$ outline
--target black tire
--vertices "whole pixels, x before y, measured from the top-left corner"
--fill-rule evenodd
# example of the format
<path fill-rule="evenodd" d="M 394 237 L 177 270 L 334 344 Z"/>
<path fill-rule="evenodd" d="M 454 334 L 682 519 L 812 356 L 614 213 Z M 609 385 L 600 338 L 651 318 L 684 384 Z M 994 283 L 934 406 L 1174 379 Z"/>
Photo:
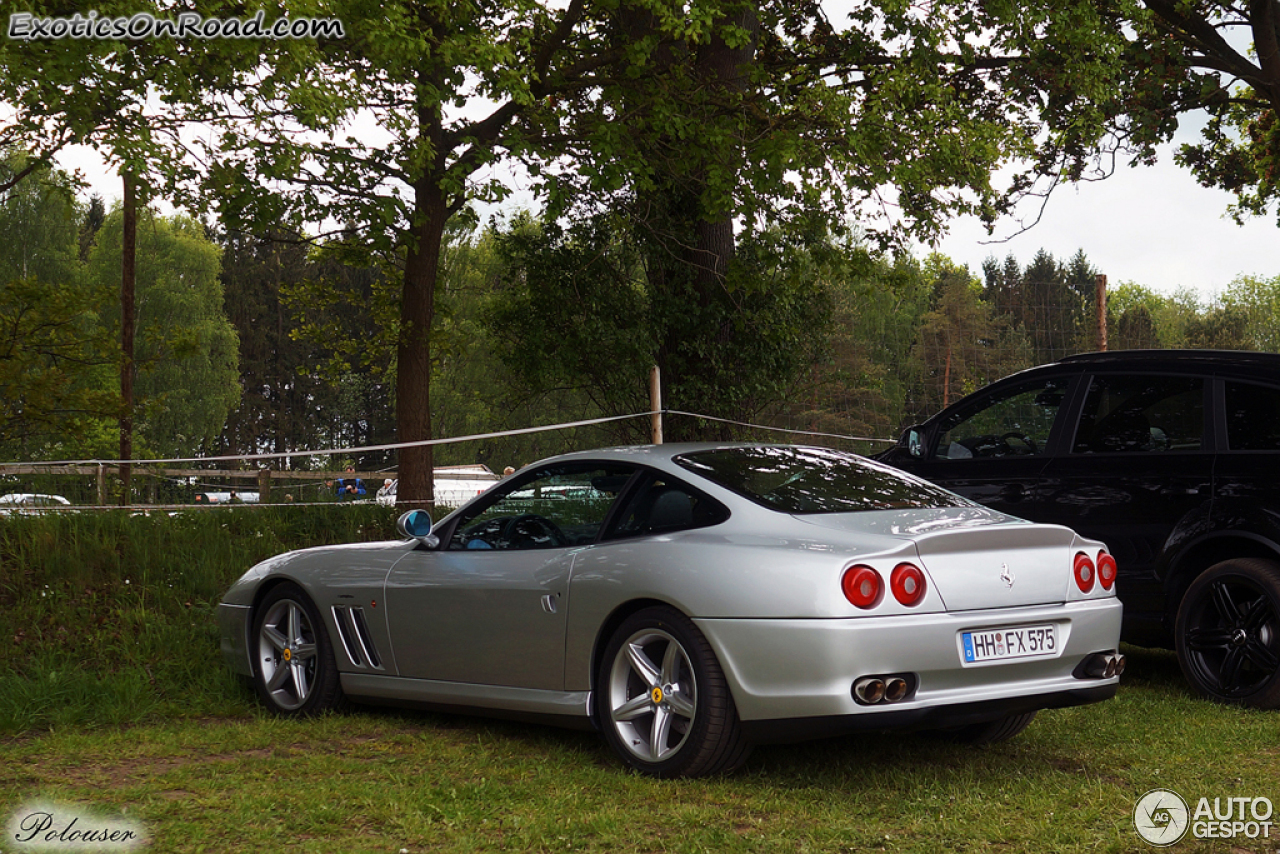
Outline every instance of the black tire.
<path fill-rule="evenodd" d="M 1179 604 L 1175 626 L 1175 642 L 1179 663 L 1186 679 L 1201 696 L 1220 702 L 1266 709 L 1280 708 L 1280 564 L 1270 560 L 1243 558 L 1221 562 L 1209 568 L 1192 582 Z"/>
<path fill-rule="evenodd" d="M 310 716 L 341 706 L 344 698 L 331 642 L 319 611 L 307 595 L 296 584 L 286 583 L 273 588 L 256 609 L 251 640 L 254 686 L 264 705 L 278 714 L 293 716 Z"/>
<path fill-rule="evenodd" d="M 667 606 L 642 609 L 625 620 L 608 641 L 597 675 L 594 694 L 598 719 L 608 743 L 627 765 L 646 775 L 662 778 L 698 777 L 727 773 L 743 765 L 752 747 L 744 738 L 735 705 L 722 670 L 709 643 L 688 617 Z"/>
<path fill-rule="evenodd" d="M 978 746 L 1002 742 L 1014 738 L 1029 726 L 1036 716 L 1036 711 L 1011 715 L 1000 719 L 980 724 L 974 724 L 946 731 L 946 737 L 950 740 L 966 744 Z"/>

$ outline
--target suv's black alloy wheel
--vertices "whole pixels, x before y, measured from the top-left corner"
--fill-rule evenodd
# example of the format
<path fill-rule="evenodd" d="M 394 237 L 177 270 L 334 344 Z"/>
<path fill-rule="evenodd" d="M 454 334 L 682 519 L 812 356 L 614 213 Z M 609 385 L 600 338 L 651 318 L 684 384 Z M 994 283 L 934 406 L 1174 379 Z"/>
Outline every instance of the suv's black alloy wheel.
<path fill-rule="evenodd" d="M 1215 700 L 1262 708 L 1280 708 L 1280 563 L 1257 559 L 1234 559 L 1215 564 L 1198 577 L 1188 589 L 1177 612 L 1176 637 L 1178 658 L 1186 678 L 1200 693 Z"/>

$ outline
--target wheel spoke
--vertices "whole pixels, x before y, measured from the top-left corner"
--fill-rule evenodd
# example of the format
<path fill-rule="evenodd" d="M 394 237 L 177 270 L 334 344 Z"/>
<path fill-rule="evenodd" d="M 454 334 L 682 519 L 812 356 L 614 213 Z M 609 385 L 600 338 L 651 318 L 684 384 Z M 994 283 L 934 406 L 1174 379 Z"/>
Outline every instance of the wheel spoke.
<path fill-rule="evenodd" d="M 1265 596 L 1261 596 L 1248 606 L 1243 616 L 1243 627 L 1250 632 L 1254 632 L 1261 628 L 1274 615 Z"/>
<path fill-rule="evenodd" d="M 619 706 L 612 711 L 612 717 L 614 721 L 632 721 L 652 711 L 652 705 L 648 694 L 644 693 Z"/>
<path fill-rule="evenodd" d="M 675 685 L 679 680 L 683 657 L 683 653 L 679 645 L 674 642 L 668 642 L 663 658 L 660 680 L 662 685 Z"/>
<path fill-rule="evenodd" d="M 1257 667 L 1262 670 L 1273 673 L 1280 668 L 1280 659 L 1265 645 L 1258 640 L 1254 639 L 1246 643 L 1243 649 L 1245 656 Z"/>
<path fill-rule="evenodd" d="M 262 637 L 268 641 L 277 652 L 282 652 L 289 644 L 288 639 L 281 634 L 276 627 L 264 624 L 261 633 Z"/>
<path fill-rule="evenodd" d="M 301 613 L 299 608 L 294 603 L 289 603 L 288 608 L 288 636 L 290 643 L 298 643 L 302 641 Z"/>
<path fill-rule="evenodd" d="M 1224 692 L 1231 693 L 1239 687 L 1239 678 L 1240 666 L 1244 657 L 1240 648 L 1234 648 L 1224 657 L 1219 675 L 1219 682 Z"/>
<path fill-rule="evenodd" d="M 1199 652 L 1224 649 L 1230 647 L 1231 631 L 1226 628 L 1191 628 L 1186 634 L 1186 644 L 1189 649 Z"/>
<path fill-rule="evenodd" d="M 650 753 L 652 760 L 657 761 L 662 759 L 665 754 L 669 752 L 667 745 L 670 734 L 672 716 L 666 708 L 659 706 L 654 709 L 654 716 L 650 736 Z"/>
<path fill-rule="evenodd" d="M 281 662 L 276 667 L 267 683 L 267 691 L 274 692 L 283 687 L 284 683 L 288 680 L 290 668 L 288 665 Z"/>
<path fill-rule="evenodd" d="M 318 652 L 317 646 L 313 643 L 301 643 L 293 648 L 293 658 L 295 662 L 300 664 L 310 659 L 315 658 Z"/>
<path fill-rule="evenodd" d="M 627 645 L 627 656 L 632 668 L 648 687 L 652 688 L 660 685 L 660 674 L 657 668 L 649 659 L 640 645 L 632 643 Z"/>
<path fill-rule="evenodd" d="M 667 702 L 672 712 L 680 717 L 688 719 L 692 719 L 695 712 L 695 705 L 692 697 L 688 696 L 679 687 L 666 695 Z"/>
<path fill-rule="evenodd" d="M 296 665 L 289 668 L 292 672 L 293 682 L 295 689 L 295 699 L 300 703 L 307 698 L 309 690 L 309 681 L 306 667 L 300 666 Z"/>
<path fill-rule="evenodd" d="M 1240 619 L 1240 611 L 1230 592 L 1228 585 L 1224 582 L 1220 581 L 1212 585 L 1212 597 L 1215 605 L 1223 620 L 1233 625 L 1239 624 Z"/>

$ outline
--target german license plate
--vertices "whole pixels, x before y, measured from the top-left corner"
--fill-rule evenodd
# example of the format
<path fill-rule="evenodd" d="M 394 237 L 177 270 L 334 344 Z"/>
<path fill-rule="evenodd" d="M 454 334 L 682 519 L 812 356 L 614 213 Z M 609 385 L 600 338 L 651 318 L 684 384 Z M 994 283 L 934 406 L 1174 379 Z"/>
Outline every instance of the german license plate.
<path fill-rule="evenodd" d="M 968 664 L 1029 658 L 1056 656 L 1059 651 L 1056 625 L 1046 624 L 961 633 L 961 652 L 964 663 Z"/>

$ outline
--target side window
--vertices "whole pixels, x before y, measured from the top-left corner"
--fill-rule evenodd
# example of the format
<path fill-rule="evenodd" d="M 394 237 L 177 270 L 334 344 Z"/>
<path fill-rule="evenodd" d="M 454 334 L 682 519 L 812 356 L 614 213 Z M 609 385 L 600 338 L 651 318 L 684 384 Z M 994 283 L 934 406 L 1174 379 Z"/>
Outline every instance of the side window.
<path fill-rule="evenodd" d="M 618 522 L 609 533 L 609 539 L 614 539 L 671 532 L 709 526 L 725 521 L 729 515 L 728 510 L 718 502 L 692 489 L 678 480 L 662 475 L 654 475 L 635 492 L 619 515 Z"/>
<path fill-rule="evenodd" d="M 1200 378 L 1145 375 L 1098 376 L 1092 378 L 1073 445 L 1073 453 L 1160 452 L 1201 449 L 1204 429 L 1204 405 L 1203 382 Z"/>
<path fill-rule="evenodd" d="M 489 550 L 522 550 L 566 547 L 587 544 L 595 540 L 613 502 L 632 474 L 632 469 L 621 467 L 598 467 L 588 468 L 560 466 L 537 472 L 531 481 L 525 479 L 504 488 L 505 494 L 470 517 L 460 519 L 448 544 L 448 549 Z"/>
<path fill-rule="evenodd" d="M 1230 450 L 1271 451 L 1280 451 L 1280 389 L 1247 383 L 1227 381 L 1225 387 L 1228 446 Z"/>
<path fill-rule="evenodd" d="M 977 458 L 1035 455 L 1044 454 L 1054 421 L 1065 396 L 1070 378 L 1051 378 L 1013 387 L 983 400 L 976 409 L 961 414 L 949 425 L 945 425 L 936 452 L 936 458 L 955 460 Z"/>

